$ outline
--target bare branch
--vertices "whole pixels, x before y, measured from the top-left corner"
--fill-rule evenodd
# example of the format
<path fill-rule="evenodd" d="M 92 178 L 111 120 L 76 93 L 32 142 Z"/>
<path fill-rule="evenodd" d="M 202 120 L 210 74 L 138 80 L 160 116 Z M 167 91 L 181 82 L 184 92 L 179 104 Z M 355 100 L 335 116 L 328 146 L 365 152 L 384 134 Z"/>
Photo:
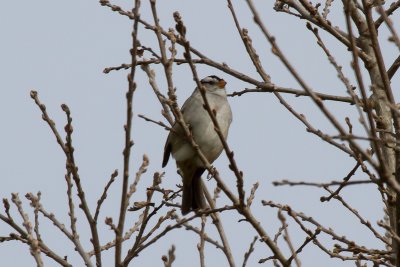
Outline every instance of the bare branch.
<path fill-rule="evenodd" d="M 250 244 L 248 251 L 244 254 L 244 258 L 243 262 L 242 267 L 246 267 L 248 260 L 251 254 L 254 250 L 255 242 L 256 242 L 258 238 L 256 235 L 253 239 L 253 240 Z"/>
<path fill-rule="evenodd" d="M 115 259 L 115 266 L 120 267 L 121 263 L 122 245 L 125 220 L 128 204 L 128 195 L 127 197 L 129 179 L 130 159 L 130 155 L 133 142 L 131 139 L 133 109 L 132 105 L 133 95 L 136 89 L 135 77 L 136 71 L 137 53 L 137 49 L 139 45 L 138 34 L 138 28 L 140 16 L 139 11 L 141 0 L 135 0 L 135 5 L 133 11 L 135 17 L 133 25 L 132 36 L 132 47 L 130 51 L 131 55 L 131 63 L 132 67 L 128 76 L 128 89 L 126 95 L 126 105 L 127 105 L 125 130 L 125 146 L 123 152 L 123 174 L 122 189 L 120 209 L 117 231 L 115 232 L 116 236 Z"/>
<path fill-rule="evenodd" d="M 172 267 L 172 263 L 174 262 L 175 258 L 175 247 L 176 246 L 172 245 L 170 250 L 168 252 L 168 256 L 163 255 L 162 257 L 162 261 L 163 261 L 165 267 Z"/>
<path fill-rule="evenodd" d="M 111 185 L 115 180 L 118 175 L 118 170 L 115 170 L 111 175 L 110 179 L 106 185 L 102 194 L 99 200 L 98 199 L 97 204 L 96 211 L 94 217 L 94 221 L 96 221 L 97 223 L 101 207 L 104 201 L 106 200 L 107 196 L 107 192 Z"/>

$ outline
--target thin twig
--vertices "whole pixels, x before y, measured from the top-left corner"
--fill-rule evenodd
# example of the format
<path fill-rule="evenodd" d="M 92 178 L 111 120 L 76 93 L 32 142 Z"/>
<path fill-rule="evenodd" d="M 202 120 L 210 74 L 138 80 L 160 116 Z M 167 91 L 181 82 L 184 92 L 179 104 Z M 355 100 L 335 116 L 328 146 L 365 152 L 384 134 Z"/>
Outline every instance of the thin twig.
<path fill-rule="evenodd" d="M 101 196 L 97 202 L 96 212 L 95 213 L 94 217 L 94 221 L 98 222 L 98 218 L 100 211 L 101 207 L 103 203 L 107 197 L 107 192 L 110 187 L 115 180 L 118 175 L 118 170 L 115 170 L 111 175 L 109 180 L 105 187 L 103 192 Z"/>
<path fill-rule="evenodd" d="M 329 201 L 334 197 L 339 194 L 340 191 L 346 186 L 350 179 L 355 173 L 360 166 L 359 162 L 358 164 L 357 162 L 354 168 L 349 172 L 347 176 L 343 178 L 343 181 L 335 191 L 327 197 L 322 197 L 320 198 L 321 202 L 328 201 Z"/>
<path fill-rule="evenodd" d="M 164 262 L 164 267 L 172 267 L 172 263 L 174 262 L 175 258 L 175 247 L 176 246 L 172 245 L 170 250 L 168 250 L 168 256 L 163 255 L 162 258 L 163 264 Z"/>
<path fill-rule="evenodd" d="M 290 266 L 292 260 L 294 259 L 297 267 L 301 267 L 301 263 L 297 256 L 297 252 L 295 250 L 289 234 L 288 228 L 288 224 L 286 223 L 286 219 L 285 217 L 279 209 L 278 213 L 278 217 L 281 222 L 283 230 L 283 238 L 287 244 L 289 248 L 292 255 L 289 259 L 288 257 L 288 265 Z"/>
<path fill-rule="evenodd" d="M 87 267 L 92 267 L 93 265 L 88 254 L 85 251 L 79 239 L 79 235 L 77 234 L 76 229 L 74 229 L 75 233 L 73 232 L 68 231 L 64 224 L 63 224 L 57 219 L 53 213 L 50 213 L 45 210 L 42 205 L 39 201 L 39 198 L 31 193 L 27 193 L 29 194 L 26 194 L 26 198 L 31 201 L 31 206 L 38 209 L 38 210 L 41 214 L 52 222 L 67 238 L 71 240 L 75 247 L 75 249 L 79 254 Z"/>
<path fill-rule="evenodd" d="M 254 250 L 255 242 L 256 242 L 258 238 L 256 235 L 253 239 L 253 240 L 250 244 L 248 251 L 244 254 L 244 258 L 243 262 L 242 267 L 246 267 L 248 260 L 249 259 L 251 254 Z"/>
<path fill-rule="evenodd" d="M 131 140 L 132 130 L 132 125 L 133 109 L 132 105 L 133 95 L 136 89 L 135 76 L 136 72 L 137 50 L 139 43 L 137 38 L 139 21 L 140 17 L 139 11 L 140 5 L 140 0 L 135 0 L 135 5 L 133 11 L 135 18 L 133 25 L 132 36 L 132 47 L 130 51 L 131 55 L 131 61 L 132 67 L 128 76 L 128 89 L 126 95 L 126 106 L 127 104 L 125 131 L 125 144 L 123 152 L 123 174 L 122 189 L 120 209 L 117 231 L 115 232 L 116 236 L 115 257 L 115 267 L 121 267 L 121 261 L 122 247 L 123 237 L 122 237 L 124 230 L 125 220 L 128 204 L 128 196 L 127 198 L 129 180 L 130 158 L 131 149 L 133 145 L 133 141 Z"/>
<path fill-rule="evenodd" d="M 399 0 L 397 1 L 392 3 L 388 9 L 385 12 L 386 17 L 388 17 L 394 13 L 400 6 L 400 2 Z M 377 30 L 384 21 L 385 21 L 385 18 L 381 15 L 375 22 L 375 27 Z"/>
<path fill-rule="evenodd" d="M 205 239 L 206 234 L 205 232 L 206 218 L 207 217 L 203 216 L 201 218 L 201 228 L 199 236 L 200 236 L 200 244 L 199 242 L 197 246 L 199 253 L 200 261 L 200 265 L 201 267 L 205 267 L 205 257 L 204 253 Z"/>

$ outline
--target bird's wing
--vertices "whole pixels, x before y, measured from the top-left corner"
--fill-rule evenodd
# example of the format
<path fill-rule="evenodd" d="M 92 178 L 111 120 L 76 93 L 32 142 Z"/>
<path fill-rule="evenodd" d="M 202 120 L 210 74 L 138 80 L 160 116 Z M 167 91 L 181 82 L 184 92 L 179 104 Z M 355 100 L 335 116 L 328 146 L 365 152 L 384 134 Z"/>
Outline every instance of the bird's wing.
<path fill-rule="evenodd" d="M 172 147 L 170 141 L 169 141 L 171 134 L 172 133 L 170 133 L 165 144 L 164 148 L 164 152 L 162 164 L 162 167 L 165 167 L 167 164 L 170 156 L 171 150 L 172 152 Z"/>
<path fill-rule="evenodd" d="M 179 147 L 180 147 L 180 143 L 181 143 L 185 142 L 183 137 L 179 137 L 184 134 L 182 128 L 179 124 L 175 122 L 167 138 L 164 148 L 164 153 L 163 157 L 162 168 L 166 166 L 169 160 L 170 155 L 174 148 Z M 181 109 L 184 118 L 186 123 L 190 123 L 190 122 L 186 120 L 190 119 L 185 115 L 187 109 L 192 106 L 192 102 L 197 100 L 196 93 L 196 89 L 192 94 L 192 96 L 187 99 L 183 105 Z"/>

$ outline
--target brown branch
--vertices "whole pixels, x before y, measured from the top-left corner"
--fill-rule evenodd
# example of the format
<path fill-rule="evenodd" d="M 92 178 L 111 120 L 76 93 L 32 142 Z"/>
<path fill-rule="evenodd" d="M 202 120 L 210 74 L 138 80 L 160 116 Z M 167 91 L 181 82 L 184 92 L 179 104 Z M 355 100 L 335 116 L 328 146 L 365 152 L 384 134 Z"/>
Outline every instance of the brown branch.
<path fill-rule="evenodd" d="M 30 252 L 33 257 L 35 260 L 38 267 L 44 267 L 43 262 L 40 254 L 41 252 L 39 242 L 41 242 L 33 237 L 32 225 L 29 218 L 27 212 L 26 214 L 22 206 L 22 203 L 17 193 L 13 193 L 12 196 L 12 201 L 15 205 L 16 206 L 21 217 L 23 221 L 23 224 L 21 224 L 25 227 L 27 234 L 26 238 L 27 240 L 27 244 L 29 244 L 30 248 Z"/>
<path fill-rule="evenodd" d="M 392 41 L 397 47 L 400 51 L 400 40 L 398 35 L 393 25 L 393 24 L 392 20 L 388 17 L 385 11 L 382 6 L 383 5 L 378 5 L 376 8 L 376 9 L 381 16 L 383 17 L 386 24 L 388 28 L 392 35 L 389 39 L 389 41 Z"/>
<path fill-rule="evenodd" d="M 390 80 L 389 79 L 386 71 L 382 53 L 380 46 L 376 29 L 373 20 L 372 16 L 372 12 L 370 4 L 365 1 L 367 0 L 362 0 L 364 8 L 366 15 L 366 19 L 368 26 L 369 31 L 371 38 L 372 47 L 376 58 L 377 63 L 384 89 L 386 93 L 388 99 L 391 104 L 395 104 L 395 101 L 390 84 Z M 396 126 L 396 121 L 397 117 L 394 115 L 394 123 Z"/>
<path fill-rule="evenodd" d="M 364 248 L 366 246 L 360 246 L 355 242 L 346 238 L 345 236 L 337 234 L 332 228 L 327 228 L 323 226 L 319 223 L 313 218 L 308 216 L 301 212 L 296 212 L 288 206 L 284 205 L 277 204 L 271 201 L 262 201 L 263 206 L 268 206 L 282 210 L 288 213 L 288 214 L 300 227 L 309 237 L 313 237 L 313 231 L 309 230 L 303 223 L 305 221 L 313 225 L 322 232 L 328 235 L 334 240 L 344 243 L 346 247 L 352 248 L 353 256 L 348 256 L 338 253 L 340 248 L 340 244 L 335 244 L 335 247 L 333 251 L 328 249 L 316 238 L 313 239 L 313 243 L 317 246 L 324 252 L 328 255 L 333 258 L 338 258 L 344 261 L 349 260 L 356 261 L 354 260 L 364 259 L 375 263 L 380 264 L 387 266 L 393 266 L 387 262 L 389 253 L 391 252 L 377 253 L 376 254 L 377 250 Z"/>
<path fill-rule="evenodd" d="M 140 0 L 135 0 L 135 5 L 133 11 L 135 18 L 132 31 L 132 47 L 130 51 L 131 55 L 131 63 L 132 67 L 128 76 L 128 89 L 126 95 L 126 105 L 127 105 L 125 130 L 125 144 L 123 152 L 123 177 L 120 210 L 117 229 L 115 232 L 116 236 L 115 253 L 115 266 L 120 267 L 121 263 L 122 245 L 125 220 L 128 204 L 128 199 L 127 195 L 128 191 L 130 160 L 131 149 L 133 145 L 133 141 L 131 140 L 132 122 L 133 113 L 132 106 L 133 95 L 136 89 L 135 76 L 136 71 L 137 51 L 139 44 L 139 40 L 137 39 L 139 22 L 140 16 L 139 12 L 140 4 Z"/>
<path fill-rule="evenodd" d="M 162 258 L 163 264 L 164 262 L 164 267 L 172 267 L 172 263 L 174 262 L 175 258 L 175 247 L 176 246 L 172 245 L 170 250 L 168 250 L 168 256 L 163 255 Z"/>
<path fill-rule="evenodd" d="M 389 246 L 391 244 L 390 243 L 387 239 L 382 236 L 372 227 L 371 223 L 363 218 L 357 210 L 353 208 L 339 195 L 334 193 L 333 191 L 326 187 L 327 188 L 323 188 L 327 191 L 332 195 L 334 195 L 333 198 L 337 200 L 347 209 L 352 213 L 359 219 L 360 223 L 366 226 L 374 235 L 377 239 L 381 240 L 384 244 Z"/>
<path fill-rule="evenodd" d="M 370 132 L 372 142 L 370 142 L 372 148 L 376 154 L 380 165 L 383 169 L 383 172 L 386 173 L 386 166 L 384 163 L 384 152 L 381 147 L 378 141 L 377 132 L 377 127 L 375 123 L 372 105 L 369 105 L 367 92 L 363 81 L 361 70 L 359 63 L 359 52 L 356 46 L 355 39 L 353 34 L 351 16 L 352 15 L 354 19 L 353 20 L 363 21 L 363 18 L 359 18 L 359 14 L 352 10 L 356 7 L 353 6 L 351 1 L 347 1 L 344 5 L 345 16 L 346 20 L 347 29 L 350 37 L 351 44 L 351 48 L 353 59 L 352 66 L 354 70 L 357 81 L 362 97 L 369 124 Z M 360 21 L 358 27 L 360 29 L 367 27 L 366 26 L 360 25 Z M 363 170 L 367 169 L 363 165 Z"/>
<path fill-rule="evenodd" d="M 132 195 L 136 192 L 137 188 L 137 186 L 142 176 L 147 170 L 147 168 L 149 164 L 149 159 L 147 155 L 145 153 L 142 158 L 142 163 L 139 169 L 136 173 L 134 181 L 129 187 L 129 190 L 126 195 L 127 196 L 127 200 L 129 201 Z M 154 182 L 156 179 L 155 175 L 153 181 L 153 186 L 156 185 L 158 185 L 157 182 Z M 151 198 L 147 201 L 150 202 Z"/>
<path fill-rule="evenodd" d="M 99 248 L 100 248 L 99 240 L 96 223 L 94 221 L 89 209 L 85 196 L 84 191 L 81 185 L 80 181 L 80 177 L 78 172 L 78 168 L 75 162 L 74 155 L 74 149 L 72 145 L 72 131 L 73 131 L 71 114 L 69 109 L 67 105 L 63 104 L 62 103 L 61 107 L 67 116 L 67 125 L 65 126 L 66 136 L 66 143 L 62 140 L 61 136 L 56 128 L 54 121 L 48 116 L 45 105 L 41 103 L 38 97 L 38 93 L 35 91 L 31 91 L 30 95 L 42 112 L 42 116 L 43 120 L 47 122 L 53 133 L 56 138 L 57 142 L 62 149 L 67 159 L 67 172 L 70 172 L 77 187 L 78 194 L 81 204 L 78 206 L 83 210 L 91 230 L 93 247 L 96 252 L 96 264 L 101 267 L 101 257 Z"/>
<path fill-rule="evenodd" d="M 118 175 L 118 170 L 115 170 L 111 175 L 109 180 L 105 187 L 103 192 L 101 196 L 97 202 L 96 212 L 95 213 L 94 217 L 94 221 L 98 222 L 98 218 L 100 211 L 101 207 L 104 201 L 106 200 L 107 196 L 107 192 L 110 187 L 115 180 Z"/>
<path fill-rule="evenodd" d="M 248 260 L 249 259 L 251 254 L 254 250 L 254 247 L 256 242 L 258 238 L 256 235 L 253 239 L 253 240 L 250 244 L 248 251 L 246 251 L 245 255 L 244 253 L 244 258 L 243 262 L 242 267 L 246 267 Z"/>
<path fill-rule="evenodd" d="M 138 219 L 132 227 L 127 231 L 125 233 L 123 237 L 123 241 L 122 242 L 129 240 L 130 240 L 131 236 L 138 230 L 143 221 L 143 214 L 141 214 Z M 107 250 L 111 248 L 115 247 L 115 239 L 111 241 L 106 243 L 105 245 L 101 246 L 100 250 L 103 251 Z M 88 252 L 88 255 L 91 257 L 95 255 L 95 253 L 93 249 L 92 251 Z"/>
<path fill-rule="evenodd" d="M 341 190 L 342 189 L 347 185 L 351 177 L 353 176 L 360 166 L 359 162 L 358 164 L 357 162 L 354 168 L 349 172 L 347 176 L 343 178 L 343 181 L 335 191 L 327 197 L 322 197 L 320 198 L 321 202 L 329 201 L 334 197 L 338 195 Z"/>
<path fill-rule="evenodd" d="M 346 33 L 341 30 L 338 26 L 334 26 L 330 21 L 326 19 L 319 13 L 318 9 L 311 4 L 311 2 L 304 0 L 285 0 L 280 1 L 288 5 L 300 13 L 299 18 L 304 19 L 317 26 L 323 29 L 330 34 L 347 47 L 350 48 L 350 42 L 349 38 Z M 367 61 L 369 58 L 367 54 L 361 50 L 359 52 L 362 59 Z M 275 9 L 278 11 L 284 11 L 284 9 Z"/>
<path fill-rule="evenodd" d="M 400 6 L 400 2 L 399 0 L 397 1 L 392 3 L 388 9 L 385 12 L 386 17 L 388 17 L 394 13 Z M 377 30 L 384 21 L 385 21 L 385 17 L 381 15 L 375 22 L 375 27 Z"/>
<path fill-rule="evenodd" d="M 170 125 L 173 125 L 174 121 L 172 117 L 168 108 L 168 105 L 165 103 L 167 99 L 160 91 L 156 82 L 155 81 L 155 75 L 154 70 L 150 69 L 148 64 L 144 64 L 143 66 L 142 64 L 142 69 L 147 75 L 149 79 L 149 83 L 157 97 L 162 106 L 163 110 L 162 111 L 163 116 L 166 118 Z M 159 62 L 161 62 L 161 59 L 159 59 Z M 142 117 L 143 118 L 145 119 L 146 118 Z"/>
<path fill-rule="evenodd" d="M 212 239 L 207 235 L 205 235 L 204 238 L 205 241 L 211 244 L 217 248 L 223 251 L 224 251 L 224 247 L 217 241 L 213 239 Z M 187 231 L 192 231 L 200 236 L 201 230 L 196 227 L 193 226 L 187 223 L 184 223 L 183 225 Z M 180 217 L 176 217 L 176 220 L 180 220 L 181 219 Z"/>
<path fill-rule="evenodd" d="M 143 216 L 143 222 L 140 227 L 133 246 L 129 249 L 127 254 L 122 263 L 122 266 L 128 266 L 131 260 L 138 254 L 140 250 L 140 246 L 150 237 L 155 230 L 159 228 L 162 223 L 166 220 L 171 218 L 173 213 L 174 209 L 170 211 L 164 216 L 160 217 L 154 228 L 150 230 L 148 234 L 144 236 L 144 232 L 149 222 L 152 217 L 156 212 L 150 213 L 150 205 L 146 205 L 144 210 L 142 214 Z M 157 187 L 161 182 L 161 177 L 159 173 L 155 173 L 153 177 L 153 181 L 152 188 Z M 151 203 L 152 198 L 154 194 L 154 190 L 147 190 L 147 198 L 146 203 Z M 136 176 L 136 181 L 138 181 L 138 177 L 140 177 L 142 172 L 140 170 Z M 144 164 L 142 164 L 142 170 L 147 167 L 143 167 Z M 162 206 L 163 204 L 159 205 Z"/>
<path fill-rule="evenodd" d="M 255 197 L 256 190 L 257 190 L 259 186 L 259 182 L 256 182 L 253 186 L 250 193 L 249 198 L 248 196 L 246 203 L 247 201 L 247 207 L 248 205 L 249 209 L 252 204 Z"/>
<path fill-rule="evenodd" d="M 83 211 L 89 224 L 92 236 L 91 241 L 96 252 L 96 265 L 99 267 L 102 265 L 99 236 L 96 222 L 94 220 L 86 200 L 85 193 L 81 184 L 81 179 L 79 174 L 77 165 L 75 161 L 74 154 L 74 148 L 72 144 L 72 134 L 73 130 L 71 113 L 69 108 L 65 103 L 60 106 L 65 113 L 67 117 L 67 124 L 64 128 L 66 133 L 65 152 L 67 160 L 66 167 L 68 172 L 70 172 L 75 183 L 77 188 L 78 196 L 81 202 L 79 206 Z M 75 220 L 73 217 L 71 220 Z"/>
<path fill-rule="evenodd" d="M 15 234 L 16 233 L 11 233 L 9 239 L 16 240 L 20 241 L 29 245 L 28 234 L 28 233 L 24 231 L 21 227 L 16 224 L 12 218 L 9 218 L 1 214 L 0 215 L 0 220 L 4 221 L 7 224 L 12 228 L 17 231 L 19 235 Z M 43 241 L 44 240 L 40 240 L 39 243 L 40 248 L 41 252 L 62 266 L 67 267 L 72 267 L 65 258 L 58 255 L 48 247 L 47 246 Z"/>
<path fill-rule="evenodd" d="M 34 231 L 36 235 L 36 239 L 39 241 L 41 241 L 42 240 L 39 228 L 39 211 L 38 207 L 35 206 L 34 209 L 34 218 L 35 216 L 34 225 Z M 41 198 L 41 193 L 40 190 L 37 194 L 37 198 L 39 202 Z"/>
<path fill-rule="evenodd" d="M 35 104 L 39 107 L 42 112 L 42 119 L 48 124 L 51 129 L 53 133 L 56 138 L 57 142 L 60 146 L 65 154 L 67 154 L 65 145 L 57 129 L 56 128 L 55 122 L 49 117 L 47 112 L 46 110 L 46 106 L 40 102 L 37 91 L 32 90 L 30 93 L 31 98 L 35 101 Z"/>
<path fill-rule="evenodd" d="M 236 96 L 240 96 L 247 93 L 261 93 L 266 92 L 273 93 L 275 92 L 287 94 L 292 94 L 296 96 L 296 97 L 303 96 L 308 96 L 310 95 L 306 92 L 302 90 L 295 89 L 276 86 L 275 87 L 262 89 L 264 88 L 259 88 L 251 89 L 247 88 L 243 90 L 234 92 L 227 95 L 232 97 Z M 322 93 L 316 93 L 321 100 L 327 100 L 341 102 L 348 103 L 353 105 L 354 104 L 354 100 L 352 98 L 344 96 L 331 95 Z"/>
<path fill-rule="evenodd" d="M 298 182 L 286 180 L 282 180 L 280 181 L 274 181 L 273 184 L 275 186 L 287 186 L 285 185 L 292 186 L 311 186 L 320 188 L 332 186 L 339 186 L 343 184 L 343 181 L 334 181 L 327 183 L 308 182 L 300 181 Z M 345 186 L 356 185 L 365 184 L 369 184 L 374 183 L 370 180 L 359 180 L 357 181 L 350 181 L 345 184 Z"/>
<path fill-rule="evenodd" d="M 200 265 L 201 267 L 205 267 L 205 261 L 204 250 L 206 233 L 205 232 L 206 218 L 207 217 L 203 216 L 201 218 L 201 229 L 199 235 L 200 239 L 200 243 L 197 244 L 197 246 L 199 253 L 200 261 Z"/>
<path fill-rule="evenodd" d="M 297 252 L 295 250 L 289 234 L 288 228 L 288 224 L 286 223 L 286 219 L 280 210 L 278 212 L 278 217 L 281 222 L 283 231 L 283 238 L 287 244 L 289 248 L 292 255 L 289 259 L 288 257 L 288 266 L 292 265 L 291 264 L 291 262 L 294 258 L 297 267 L 301 267 L 301 263 L 297 256 Z"/>
<path fill-rule="evenodd" d="M 168 233 L 175 229 L 179 228 L 184 224 L 200 216 L 205 215 L 209 215 L 215 213 L 233 209 L 235 208 L 231 206 L 227 206 L 229 207 L 225 207 L 216 209 L 211 209 L 199 211 L 198 213 L 193 215 L 189 217 L 186 217 L 180 220 L 177 220 L 177 223 L 173 224 L 174 225 L 169 225 L 162 231 L 146 243 L 141 244 L 132 256 L 134 257 L 138 255 L 142 251 L 155 243 L 163 237 Z M 175 211 L 174 209 L 170 212 Z"/>
<path fill-rule="evenodd" d="M 332 6 L 333 0 L 326 0 L 325 2 L 325 6 L 323 10 L 322 16 L 326 21 L 327 19 L 327 17 L 330 11 L 330 7 Z"/>
<path fill-rule="evenodd" d="M 156 121 L 145 116 L 141 114 L 140 114 L 137 116 L 145 120 L 146 121 L 151 122 L 162 127 L 166 130 L 170 131 L 174 131 L 171 127 L 165 124 L 161 121 Z"/>
<path fill-rule="evenodd" d="M 216 227 L 220 237 L 223 244 L 223 251 L 231 267 L 235 267 L 235 262 L 233 256 L 231 248 L 222 223 L 222 219 L 220 217 L 219 213 L 211 213 L 210 215 L 212 219 L 212 221 L 215 226 Z M 202 186 L 204 194 L 211 208 L 211 209 L 215 209 L 216 205 L 214 200 L 208 190 L 203 181 L 202 182 Z"/>
<path fill-rule="evenodd" d="M 392 79 L 395 73 L 396 73 L 400 66 L 400 56 L 398 56 L 387 71 L 389 79 Z"/>
<path fill-rule="evenodd" d="M 65 175 L 65 179 L 67 183 L 67 191 L 68 203 L 69 211 L 68 215 L 70 219 L 70 226 L 73 233 L 75 234 L 77 233 L 76 228 L 76 220 L 77 220 L 75 216 L 74 206 L 72 192 L 72 187 L 73 187 L 72 183 L 71 172 L 67 171 L 67 174 Z"/>
<path fill-rule="evenodd" d="M 85 251 L 79 239 L 79 236 L 77 232 L 76 233 L 76 228 L 71 226 L 72 230 L 72 232 L 68 231 L 65 226 L 65 225 L 58 221 L 54 214 L 50 213 L 45 210 L 40 202 L 38 197 L 33 195 L 32 193 L 28 193 L 27 195 L 26 193 L 26 198 L 31 201 L 31 206 L 37 209 L 42 215 L 50 220 L 67 238 L 71 240 L 75 247 L 75 249 L 79 254 L 87 267 L 92 267 L 93 265 L 88 254 Z M 76 219 L 70 215 L 71 219 L 71 220 Z"/>
<path fill-rule="evenodd" d="M 296 259 L 298 254 L 302 252 L 303 248 L 311 241 L 313 241 L 320 232 L 321 232 L 319 228 L 317 228 L 314 233 L 310 236 L 308 236 L 300 247 L 289 257 L 288 261 L 289 263 L 294 259 Z"/>

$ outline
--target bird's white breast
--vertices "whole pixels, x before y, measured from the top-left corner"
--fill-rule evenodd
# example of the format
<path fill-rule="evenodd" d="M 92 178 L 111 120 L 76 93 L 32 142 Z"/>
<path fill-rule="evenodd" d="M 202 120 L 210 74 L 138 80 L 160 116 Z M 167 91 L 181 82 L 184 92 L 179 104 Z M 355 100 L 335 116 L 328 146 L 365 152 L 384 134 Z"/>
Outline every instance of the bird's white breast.
<path fill-rule="evenodd" d="M 203 106 L 203 101 L 202 97 L 198 91 L 194 91 L 193 97 L 192 101 L 185 106 L 183 112 L 183 116 L 185 121 L 189 126 L 192 132 L 194 139 L 209 162 L 213 162 L 218 157 L 222 151 L 223 147 L 219 137 L 214 128 L 214 125 L 207 111 Z M 227 137 L 230 124 L 232 120 L 232 113 L 224 90 L 219 89 L 224 92 L 218 93 L 207 93 L 206 96 L 212 110 L 216 110 L 216 117 L 222 133 L 225 138 Z M 196 156 L 196 153 L 190 144 L 186 143 L 173 153 L 174 158 L 178 161 L 182 161 L 190 158 Z"/>

